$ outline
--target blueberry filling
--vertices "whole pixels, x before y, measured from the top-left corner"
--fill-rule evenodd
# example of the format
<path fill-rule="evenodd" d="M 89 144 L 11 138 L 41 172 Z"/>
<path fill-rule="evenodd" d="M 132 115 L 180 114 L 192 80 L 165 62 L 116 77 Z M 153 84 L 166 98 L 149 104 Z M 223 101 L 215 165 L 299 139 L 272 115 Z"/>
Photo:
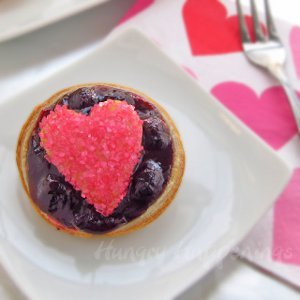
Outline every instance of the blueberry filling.
<path fill-rule="evenodd" d="M 145 100 L 140 96 L 131 92 L 107 86 L 95 86 L 91 88 L 85 87 L 64 96 L 58 101 L 58 105 L 67 105 L 69 109 L 88 115 L 92 107 L 96 104 L 110 99 L 124 101 L 134 106 L 140 118 L 144 120 L 142 142 L 144 150 L 139 163 L 134 170 L 128 192 L 111 216 L 105 217 L 96 211 L 94 207 L 81 197 L 80 192 L 75 190 L 72 185 L 67 182 L 54 165 L 48 162 L 45 157 L 45 150 L 40 146 L 39 131 L 39 121 L 52 110 L 53 106 L 46 109 L 42 112 L 30 139 L 27 160 L 29 189 L 33 200 L 40 209 L 65 226 L 69 228 L 77 229 L 94 234 L 108 232 L 122 225 L 127 223 L 143 214 L 149 206 L 153 204 L 163 191 L 169 179 L 173 160 L 173 144 L 169 130 L 163 118 L 155 106 Z"/>

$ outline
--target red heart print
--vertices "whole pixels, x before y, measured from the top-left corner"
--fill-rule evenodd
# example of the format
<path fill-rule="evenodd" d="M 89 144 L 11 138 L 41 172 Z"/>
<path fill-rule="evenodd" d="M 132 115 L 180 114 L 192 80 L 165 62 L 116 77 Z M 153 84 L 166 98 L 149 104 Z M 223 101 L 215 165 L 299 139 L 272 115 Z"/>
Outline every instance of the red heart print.
<path fill-rule="evenodd" d="M 109 100 L 93 107 L 89 116 L 78 113 L 63 106 L 58 105 L 48 116 L 43 118 L 40 124 L 40 132 L 41 144 L 46 151 L 48 161 L 54 164 L 65 177 L 67 181 L 73 185 L 89 203 L 94 205 L 95 209 L 106 217 L 111 214 L 121 201 L 127 192 L 132 172 L 139 161 L 142 149 L 142 121 L 132 106 L 124 102 Z"/>
<path fill-rule="evenodd" d="M 238 23 L 238 19 L 236 15 L 228 17 L 226 9 L 223 4 L 216 0 L 187 0 L 183 7 L 183 18 L 189 42 L 193 56 L 202 55 L 209 55 L 229 53 L 242 51 L 240 35 Z M 250 30 L 250 34 L 253 36 L 252 18 L 250 16 L 246 16 L 246 21 Z"/>
<path fill-rule="evenodd" d="M 275 149 L 279 149 L 287 143 L 293 136 L 297 134 L 297 127 L 290 107 L 286 96 L 283 89 L 279 86 L 268 88 L 259 96 L 256 95 L 255 91 L 246 85 L 235 82 L 225 82 L 214 87 L 211 92 L 217 99 L 255 132 L 273 148 Z"/>

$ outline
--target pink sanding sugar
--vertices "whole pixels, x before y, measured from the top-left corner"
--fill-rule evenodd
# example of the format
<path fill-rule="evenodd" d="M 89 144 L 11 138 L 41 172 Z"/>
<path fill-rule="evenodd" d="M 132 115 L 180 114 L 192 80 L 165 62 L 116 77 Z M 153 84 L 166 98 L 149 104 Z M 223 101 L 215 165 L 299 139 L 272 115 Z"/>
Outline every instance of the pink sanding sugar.
<path fill-rule="evenodd" d="M 46 151 L 46 159 L 55 165 L 59 171 L 63 174 L 68 182 L 72 184 L 75 189 L 79 190 L 89 203 L 94 205 L 95 209 L 104 216 L 109 216 L 119 204 L 127 192 L 132 173 L 141 156 L 142 146 L 142 121 L 132 106 L 124 102 L 109 100 L 93 107 L 89 117 L 71 110 L 64 106 L 57 105 L 54 110 L 40 122 L 40 130 L 41 145 Z"/>

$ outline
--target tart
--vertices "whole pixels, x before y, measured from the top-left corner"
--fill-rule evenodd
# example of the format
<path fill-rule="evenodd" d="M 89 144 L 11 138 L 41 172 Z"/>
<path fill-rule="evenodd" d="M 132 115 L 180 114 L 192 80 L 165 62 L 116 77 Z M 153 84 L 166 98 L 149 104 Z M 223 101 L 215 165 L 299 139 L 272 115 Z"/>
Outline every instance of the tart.
<path fill-rule="evenodd" d="M 166 111 L 154 100 L 134 89 L 114 84 L 94 83 L 73 86 L 60 91 L 35 108 L 22 128 L 18 141 L 16 159 L 23 186 L 33 206 L 42 217 L 59 230 L 81 237 L 90 237 L 94 235 L 117 236 L 142 228 L 157 218 L 172 201 L 180 185 L 184 171 L 185 157 L 181 139 L 174 123 Z"/>

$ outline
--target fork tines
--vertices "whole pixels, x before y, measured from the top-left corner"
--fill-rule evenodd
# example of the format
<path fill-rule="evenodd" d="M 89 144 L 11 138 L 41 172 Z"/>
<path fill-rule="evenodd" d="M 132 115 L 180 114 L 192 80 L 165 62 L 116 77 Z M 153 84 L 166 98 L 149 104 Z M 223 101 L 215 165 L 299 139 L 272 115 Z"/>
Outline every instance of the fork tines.
<path fill-rule="evenodd" d="M 269 2 L 268 0 L 264 0 L 266 18 L 267 32 L 267 36 L 263 31 L 259 19 L 257 8 L 254 0 L 250 0 L 251 2 L 251 11 L 253 22 L 255 37 L 256 41 L 261 42 L 265 41 L 266 39 L 278 41 L 279 40 L 277 32 L 271 12 Z M 251 42 L 251 40 L 247 26 L 245 20 L 241 3 L 241 0 L 236 0 L 238 14 L 241 36 L 243 43 Z"/>

